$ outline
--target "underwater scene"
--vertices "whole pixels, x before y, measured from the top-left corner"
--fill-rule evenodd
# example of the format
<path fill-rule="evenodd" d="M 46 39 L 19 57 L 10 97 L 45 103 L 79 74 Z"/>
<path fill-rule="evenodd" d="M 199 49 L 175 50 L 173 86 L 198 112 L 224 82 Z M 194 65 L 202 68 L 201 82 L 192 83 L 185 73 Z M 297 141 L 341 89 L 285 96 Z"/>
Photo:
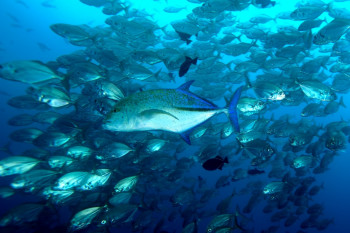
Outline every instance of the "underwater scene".
<path fill-rule="evenodd" d="M 78 232 L 155 233 L 307 233 L 326 232 L 349 233 L 350 187 L 350 120 L 350 1 L 342 0 L 129 0 L 1 0 L 0 5 L 1 18 L 0 61 L 1 130 L 0 153 L 0 233 Z"/>

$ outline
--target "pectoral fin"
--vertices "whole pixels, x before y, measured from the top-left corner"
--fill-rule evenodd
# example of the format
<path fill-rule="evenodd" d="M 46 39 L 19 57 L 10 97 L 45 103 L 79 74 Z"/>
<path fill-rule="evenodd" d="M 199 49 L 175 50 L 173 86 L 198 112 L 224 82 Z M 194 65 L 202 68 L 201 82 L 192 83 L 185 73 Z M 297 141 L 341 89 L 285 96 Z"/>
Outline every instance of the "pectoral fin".
<path fill-rule="evenodd" d="M 176 120 L 180 120 L 177 117 L 170 113 L 166 111 L 158 109 L 150 109 L 143 111 L 138 114 L 142 117 L 149 118 L 151 118 L 161 114 L 163 115 L 167 115 L 172 117 L 176 119 Z"/>

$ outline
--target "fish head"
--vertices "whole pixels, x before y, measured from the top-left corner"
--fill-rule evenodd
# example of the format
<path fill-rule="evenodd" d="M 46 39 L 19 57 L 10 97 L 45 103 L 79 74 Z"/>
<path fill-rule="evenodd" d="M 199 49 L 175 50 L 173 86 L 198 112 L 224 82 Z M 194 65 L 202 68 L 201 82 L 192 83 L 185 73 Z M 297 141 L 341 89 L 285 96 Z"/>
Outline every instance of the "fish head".
<path fill-rule="evenodd" d="M 271 193 L 271 189 L 268 187 L 264 187 L 263 189 L 263 193 L 266 194 L 270 194 Z"/>
<path fill-rule="evenodd" d="M 257 101 L 257 102 L 253 107 L 253 108 L 255 111 L 259 111 L 265 108 L 265 103 L 262 101 Z"/>
<path fill-rule="evenodd" d="M 293 166 L 293 167 L 297 169 L 303 167 L 304 166 L 304 162 L 302 160 L 298 159 L 296 159 L 295 161 L 294 159 Z"/>
<path fill-rule="evenodd" d="M 345 137 L 343 137 L 338 134 L 336 135 L 332 135 L 331 137 L 327 138 L 326 143 L 326 147 L 331 150 L 334 151 L 338 150 L 345 149 L 346 141 Z"/>
<path fill-rule="evenodd" d="M 283 100 L 286 96 L 284 92 L 282 91 L 284 90 L 279 89 L 281 90 L 276 91 L 276 94 L 275 92 L 271 99 L 276 100 Z"/>
<path fill-rule="evenodd" d="M 107 130 L 114 131 L 121 131 L 125 132 L 132 131 L 137 127 L 135 127 L 137 124 L 138 118 L 136 118 L 132 117 L 130 112 L 125 108 L 118 107 L 114 107 L 111 112 L 107 115 L 103 123 L 102 127 Z"/>
<path fill-rule="evenodd" d="M 50 29 L 55 33 L 61 36 L 65 35 L 67 32 L 66 28 L 66 24 L 56 23 L 58 24 L 54 24 L 50 25 Z"/>
<path fill-rule="evenodd" d="M 18 72 L 18 69 L 14 63 L 8 62 L 10 63 L 1 64 L 0 67 L 0 77 L 5 78 L 8 76 L 14 75 L 14 74 Z"/>

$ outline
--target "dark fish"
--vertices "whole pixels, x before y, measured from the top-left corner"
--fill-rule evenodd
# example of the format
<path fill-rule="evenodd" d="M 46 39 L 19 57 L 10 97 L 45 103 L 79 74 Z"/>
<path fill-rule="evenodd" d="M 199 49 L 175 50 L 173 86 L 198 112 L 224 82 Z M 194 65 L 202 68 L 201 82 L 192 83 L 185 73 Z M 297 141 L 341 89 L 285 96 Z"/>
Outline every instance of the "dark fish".
<path fill-rule="evenodd" d="M 175 31 L 179 36 L 181 40 L 185 41 L 187 45 L 191 43 L 192 42 L 189 38 L 191 37 L 191 35 L 186 33 L 180 32 L 176 30 Z"/>
<path fill-rule="evenodd" d="M 215 157 L 215 158 L 207 160 L 207 161 L 202 164 L 203 168 L 207 170 L 218 170 L 216 169 L 222 170 L 224 163 L 228 163 L 228 160 L 226 156 L 224 160 L 222 157 L 218 156 Z"/>
<path fill-rule="evenodd" d="M 7 96 L 12 96 L 10 94 L 5 91 L 1 90 L 0 91 L 0 95 Z M 0 68 L 1 68 L 1 67 L 0 66 Z"/>
<path fill-rule="evenodd" d="M 275 6 L 276 2 L 275 1 L 267 0 L 255 0 L 254 2 L 253 0 L 253 5 L 255 5 L 257 7 L 264 8 L 271 7 Z"/>
<path fill-rule="evenodd" d="M 49 8 L 56 8 L 56 6 L 52 5 L 50 2 L 50 0 L 48 0 L 43 2 L 40 4 L 44 7 Z"/>
<path fill-rule="evenodd" d="M 248 170 L 248 174 L 253 175 L 257 175 L 265 173 L 265 171 L 256 169 L 255 167 L 254 169 L 252 169 Z"/>
<path fill-rule="evenodd" d="M 11 19 L 14 23 L 19 24 L 20 24 L 20 22 L 18 18 L 12 14 L 8 12 L 7 13 L 7 14 Z"/>
<path fill-rule="evenodd" d="M 41 51 L 44 52 L 52 50 L 46 45 L 44 43 L 38 42 L 37 44 Z"/>
<path fill-rule="evenodd" d="M 188 71 L 191 65 L 192 64 L 196 65 L 197 63 L 197 59 L 199 58 L 191 59 L 191 58 L 186 56 L 186 59 L 182 64 L 179 71 L 179 77 L 181 77 L 185 75 Z"/>
<path fill-rule="evenodd" d="M 24 6 L 24 7 L 29 8 L 29 7 L 24 1 L 20 0 L 16 0 L 16 4 L 17 3 Z"/>

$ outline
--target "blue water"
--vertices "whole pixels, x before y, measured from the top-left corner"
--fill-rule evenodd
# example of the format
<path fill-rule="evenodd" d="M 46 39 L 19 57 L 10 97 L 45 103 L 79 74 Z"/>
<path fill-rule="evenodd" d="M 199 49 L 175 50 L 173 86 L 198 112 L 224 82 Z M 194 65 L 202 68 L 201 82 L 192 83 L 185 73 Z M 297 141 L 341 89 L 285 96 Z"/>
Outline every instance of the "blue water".
<path fill-rule="evenodd" d="M 1 22 L 0 27 L 0 63 L 18 60 L 39 60 L 43 62 L 53 61 L 60 56 L 81 49 L 70 44 L 50 30 L 49 26 L 54 23 L 66 23 L 75 25 L 86 24 L 92 26 L 105 25 L 104 21 L 108 16 L 101 13 L 101 9 L 85 5 L 77 0 L 57 0 L 47 1 L 55 7 L 43 7 L 43 0 L 24 1 L 27 7 L 19 1 L 11 0 L 1 0 L 0 5 Z M 346 151 L 339 153 L 331 164 L 327 172 L 315 175 L 318 184 L 324 183 L 324 188 L 312 199 L 316 203 L 321 203 L 324 207 L 323 218 L 334 218 L 334 222 L 323 232 L 332 232 L 345 233 L 350 232 L 348 216 L 350 208 L 350 176 L 349 167 L 350 161 L 348 157 L 350 150 L 348 146 Z M 133 8 L 145 11 L 153 15 L 153 19 L 162 27 L 167 26 L 167 29 L 171 30 L 169 23 L 175 20 L 184 18 L 197 5 L 184 1 L 170 0 L 166 1 L 134 0 L 132 4 Z M 23 113 L 34 113 L 30 111 L 11 108 L 6 103 L 10 98 L 25 93 L 26 84 L 0 79 L 0 89 L 1 137 L 0 144 L 4 145 L 10 140 L 8 135 L 17 128 L 8 125 L 7 121 L 13 116 Z M 243 12 L 235 12 L 238 20 L 244 22 L 259 14 L 265 14 L 274 17 L 281 12 L 293 10 L 297 1 L 285 1 L 281 0 L 272 8 L 261 9 L 251 6 Z M 283 227 L 283 221 L 275 223 L 270 223 L 270 215 L 262 213 L 262 209 L 265 205 L 264 200 L 257 205 L 249 216 L 253 216 L 255 232 L 259 232 L 263 229 L 267 229 L 271 225 L 280 225 L 280 232 L 298 232 L 300 221 L 292 227 L 287 229 Z M 189 174 L 195 177 L 201 176 L 207 181 L 207 185 L 215 187 L 215 183 L 220 176 L 232 174 L 234 168 L 230 167 L 225 168 L 221 171 L 209 172 L 203 170 L 200 165 L 195 165 Z M 229 187 L 224 187 L 217 190 L 217 196 L 208 203 L 205 209 L 209 212 L 214 211 L 218 202 L 229 195 L 233 189 L 240 190 L 251 180 L 256 179 L 252 177 L 247 180 L 231 183 Z M 0 199 L 0 215 L 4 214 L 10 208 L 24 202 L 37 201 L 36 197 L 20 193 L 7 199 Z M 316 118 L 317 123 L 325 125 L 330 122 L 342 120 L 349 121 L 349 108 L 340 108 L 338 112 L 323 118 Z M 276 32 L 278 26 L 298 26 L 300 22 L 276 20 L 265 25 L 272 32 Z M 299 115 L 306 103 L 296 108 L 283 108 L 275 110 L 274 114 L 276 118 L 286 113 Z M 162 9 L 168 5 L 188 7 L 179 13 L 173 14 L 164 13 Z M 236 204 L 240 204 L 242 210 L 250 195 L 235 197 L 231 207 L 232 213 Z M 12 142 L 11 148 L 16 155 L 31 146 Z M 177 219 L 174 223 L 168 223 L 169 232 L 181 232 L 181 220 Z M 204 232 L 212 217 L 208 216 L 200 221 L 200 232 Z M 350 106 L 350 98 L 349 94 L 343 94 L 345 105 Z M 11 178 L 0 178 L 0 186 L 7 184 Z M 70 217 L 67 211 L 63 210 L 66 215 L 61 221 L 67 221 Z M 116 232 L 131 232 L 127 225 L 122 231 L 112 230 Z M 175 87 L 184 81 L 176 79 L 176 84 L 171 84 Z M 324 18 L 330 23 L 331 18 L 325 14 Z M 342 3 L 344 7 L 350 8 L 350 3 Z M 317 232 L 319 231 L 307 228 L 306 232 Z M 153 221 L 154 225 L 160 220 L 161 216 Z M 2 157 L 8 156 L 4 152 L 0 152 Z M 217 104 L 222 106 L 223 100 Z M 45 46 L 40 47 L 38 43 Z M 268 117 L 272 113 L 267 113 Z"/>

